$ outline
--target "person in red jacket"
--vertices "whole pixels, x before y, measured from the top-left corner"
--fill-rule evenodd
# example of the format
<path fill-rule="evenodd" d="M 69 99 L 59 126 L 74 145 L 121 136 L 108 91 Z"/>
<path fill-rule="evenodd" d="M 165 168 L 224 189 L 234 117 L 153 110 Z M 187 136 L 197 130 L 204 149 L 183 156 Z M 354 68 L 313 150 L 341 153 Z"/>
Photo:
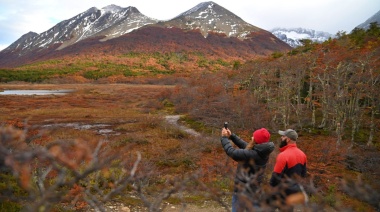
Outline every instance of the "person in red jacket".
<path fill-rule="evenodd" d="M 286 204 L 287 199 L 290 195 L 298 193 L 302 193 L 305 199 L 303 201 L 307 201 L 307 197 L 301 185 L 295 181 L 297 177 L 306 177 L 307 168 L 306 167 L 307 162 L 307 158 L 304 152 L 298 148 L 296 143 L 298 138 L 298 135 L 296 131 L 292 129 L 288 129 L 284 131 L 277 131 L 281 135 L 280 152 L 278 156 L 277 155 L 276 161 L 270 182 L 270 186 L 284 189 L 284 193 L 280 191 L 280 197 Z"/>

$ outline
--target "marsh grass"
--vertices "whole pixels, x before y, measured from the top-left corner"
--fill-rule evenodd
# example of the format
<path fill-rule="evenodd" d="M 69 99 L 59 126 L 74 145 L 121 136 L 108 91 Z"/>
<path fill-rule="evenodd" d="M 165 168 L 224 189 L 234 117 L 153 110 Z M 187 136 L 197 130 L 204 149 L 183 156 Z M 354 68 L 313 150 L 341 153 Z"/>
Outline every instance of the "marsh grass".
<path fill-rule="evenodd" d="M 121 140 L 111 142 L 110 145 L 113 148 L 118 148 L 127 146 L 131 144 L 140 145 L 145 145 L 149 144 L 149 141 L 147 139 L 143 138 L 133 138 L 127 137 L 129 138 L 119 139 Z"/>
<path fill-rule="evenodd" d="M 44 133 L 49 134 L 52 140 L 61 140 L 70 139 L 68 140 L 77 139 L 81 139 L 84 141 L 98 140 L 101 139 L 101 136 L 94 134 L 94 132 L 90 130 L 81 130 L 69 128 L 65 128 L 60 127 L 53 129 L 54 130 L 44 132 Z"/>

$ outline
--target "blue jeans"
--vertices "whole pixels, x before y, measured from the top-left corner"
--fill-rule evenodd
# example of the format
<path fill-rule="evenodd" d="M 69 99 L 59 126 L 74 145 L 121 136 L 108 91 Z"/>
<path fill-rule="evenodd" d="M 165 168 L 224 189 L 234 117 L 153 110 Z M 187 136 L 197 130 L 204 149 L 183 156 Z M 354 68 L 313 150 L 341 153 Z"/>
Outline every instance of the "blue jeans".
<path fill-rule="evenodd" d="M 252 209 L 259 210 L 260 208 L 260 207 L 258 203 L 253 203 L 253 205 L 249 206 L 245 205 L 245 206 L 239 202 L 239 195 L 235 192 L 234 191 L 232 198 L 232 212 L 247 211 L 248 211 L 248 208 L 251 208 L 252 211 Z M 243 201 L 244 203 L 244 200 Z"/>
<path fill-rule="evenodd" d="M 238 202 L 238 197 L 236 193 L 237 192 L 234 192 L 232 198 L 232 212 L 237 212 Z"/>

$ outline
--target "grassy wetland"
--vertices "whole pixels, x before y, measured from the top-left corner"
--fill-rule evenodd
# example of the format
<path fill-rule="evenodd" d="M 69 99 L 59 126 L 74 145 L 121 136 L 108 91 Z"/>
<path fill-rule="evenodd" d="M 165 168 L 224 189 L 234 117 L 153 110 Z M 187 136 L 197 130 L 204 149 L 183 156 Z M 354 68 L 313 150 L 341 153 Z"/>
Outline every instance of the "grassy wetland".
<path fill-rule="evenodd" d="M 173 113 L 172 105 L 162 103 L 164 97 L 162 95 L 174 89 L 173 85 L 125 84 L 18 84 L 1 84 L 1 90 L 52 90 L 65 89 L 73 91 L 65 95 L 0 95 L 1 109 L 0 119 L 4 125 L 10 125 L 26 131 L 26 142 L 31 146 L 45 146 L 56 141 L 70 142 L 75 141 L 86 143 L 91 153 L 96 150 L 96 145 L 101 141 L 105 142 L 103 148 L 108 154 L 101 157 L 110 157 L 109 154 L 117 156 L 114 162 L 116 163 L 127 158 L 132 163 L 136 158 L 136 153 L 141 154 L 141 161 L 138 169 L 142 176 L 141 182 L 144 188 L 144 192 L 153 193 L 160 191 L 177 180 L 181 183 L 187 175 L 191 176 L 194 172 L 200 173 L 191 183 L 196 183 L 201 178 L 212 187 L 216 185 L 224 189 L 230 189 L 231 182 L 219 182 L 217 175 L 211 166 L 216 164 L 215 158 L 224 158 L 224 154 L 221 150 L 218 142 L 209 138 L 195 138 L 176 126 L 167 122 L 165 117 Z M 124 191 L 113 204 L 138 209 L 145 208 L 143 203 L 137 196 L 137 192 L 133 192 L 131 188 L 123 188 Z M 165 204 L 180 205 L 183 199 L 197 207 L 213 199 L 201 192 L 191 194 L 188 190 L 188 196 L 179 198 L 175 195 L 165 200 Z M 89 206 L 77 204 L 71 208 L 81 210 Z M 208 174 L 202 177 L 199 168 L 214 174 Z M 219 206 L 214 209 L 224 211 L 223 206 Z M 215 203 L 208 206 L 219 205 Z M 134 194 L 136 198 L 130 198 Z M 100 160 L 105 159 L 98 156 Z M 60 208 L 64 206 L 55 206 Z"/>

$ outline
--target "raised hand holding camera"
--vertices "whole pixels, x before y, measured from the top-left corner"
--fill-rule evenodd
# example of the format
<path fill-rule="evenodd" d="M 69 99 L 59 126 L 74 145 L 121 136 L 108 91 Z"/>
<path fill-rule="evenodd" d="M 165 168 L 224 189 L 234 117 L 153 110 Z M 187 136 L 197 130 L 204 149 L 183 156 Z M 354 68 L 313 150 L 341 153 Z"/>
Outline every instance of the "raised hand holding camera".
<path fill-rule="evenodd" d="M 224 122 L 224 127 L 222 129 L 222 136 L 228 137 L 229 138 L 230 137 L 232 133 L 231 132 L 228 128 L 228 122 Z"/>

